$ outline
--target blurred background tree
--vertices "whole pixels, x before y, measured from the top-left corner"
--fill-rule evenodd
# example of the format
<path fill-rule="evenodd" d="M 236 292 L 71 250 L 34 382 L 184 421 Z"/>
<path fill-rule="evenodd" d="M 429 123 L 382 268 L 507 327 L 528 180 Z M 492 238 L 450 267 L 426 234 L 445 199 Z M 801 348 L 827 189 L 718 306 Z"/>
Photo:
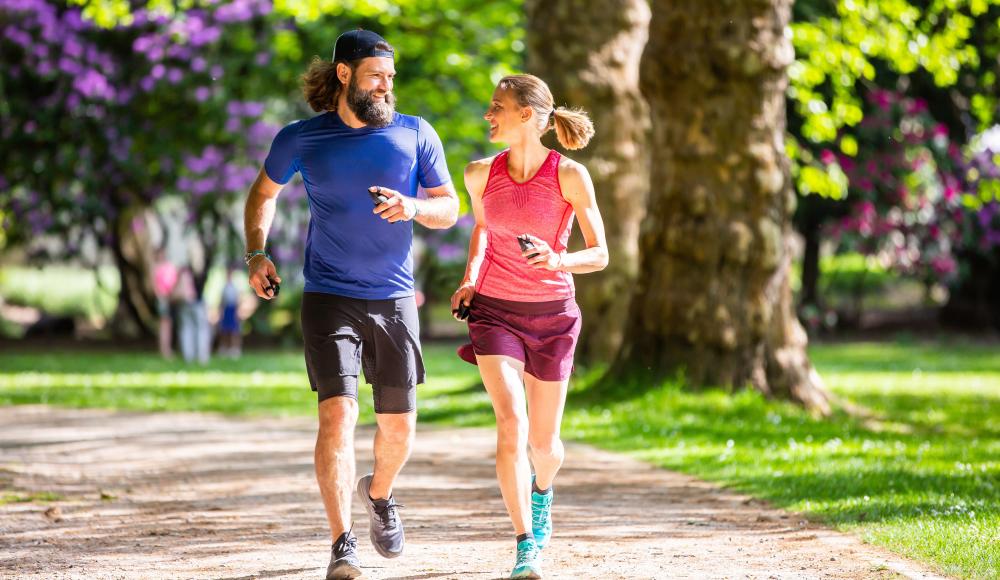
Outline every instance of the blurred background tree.
<path fill-rule="evenodd" d="M 295 88 L 311 54 L 329 55 L 338 32 L 361 26 L 379 31 L 394 43 L 399 54 L 397 91 L 401 111 L 427 117 L 447 141 L 449 162 L 456 179 L 469 159 L 487 152 L 481 116 L 496 79 L 519 68 L 523 45 L 518 4 L 422 0 L 407 2 L 304 2 L 272 4 L 264 0 L 170 3 L 156 2 L 5 0 L 0 4 L 2 117 L 0 192 L 5 246 L 22 250 L 29 263 L 77 262 L 91 269 L 111 256 L 118 275 L 118 307 L 111 326 L 119 334 L 149 333 L 155 321 L 149 271 L 152 246 L 170 245 L 168 217 L 185 224 L 176 244 L 195 269 L 198 288 L 202 293 L 210 268 L 236 262 L 242 253 L 241 203 L 275 133 L 283 124 L 310 114 Z M 285 192 L 270 241 L 281 269 L 291 274 L 300 268 L 307 216 L 304 192 L 298 183 Z M 434 251 L 427 253 L 419 276 L 444 284 L 431 270 L 462 261 L 457 255 L 442 261 Z M 287 312 L 257 327 L 272 332 L 292 327 Z"/>
<path fill-rule="evenodd" d="M 69 264 L 113 274 L 94 277 L 115 295 L 101 325 L 125 336 L 149 332 L 155 320 L 148 270 L 153 247 L 168 247 L 178 261 L 193 264 L 201 293 L 219 268 L 240 258 L 241 201 L 275 131 L 289 121 L 312 114 L 297 93 L 298 77 L 314 53 L 327 59 L 337 32 L 360 26 L 381 32 L 398 47 L 400 110 L 427 117 L 443 137 L 456 184 L 466 161 L 495 152 L 485 137 L 481 115 L 497 78 L 526 67 L 549 80 L 559 104 L 584 107 L 596 118 L 598 132 L 591 147 L 572 154 L 586 163 L 595 179 L 615 259 L 607 272 L 577 279 L 587 325 L 580 351 L 580 362 L 603 364 L 613 357 L 625 333 L 630 291 L 639 277 L 639 235 L 649 189 L 649 108 L 639 88 L 638 58 L 647 45 L 649 5 L 625 0 L 593 3 L 443 0 L 264 1 L 0 0 L 0 238 L 8 273 L 18 264 Z M 966 324 L 997 323 L 998 231 L 996 129 L 990 138 L 997 105 L 1000 3 L 996 0 L 798 0 L 787 33 L 796 52 L 789 69 L 786 146 L 798 200 L 794 223 L 802 238 L 802 261 L 794 263 L 789 281 L 799 293 L 799 314 L 810 331 L 867 325 L 868 303 L 880 308 L 887 297 L 906 294 L 904 318 L 915 308 Z M 425 329 L 434 335 L 461 330 L 447 321 L 445 301 L 462 270 L 468 218 L 463 229 L 446 235 L 421 231 L 418 279 L 426 302 Z M 285 192 L 270 242 L 284 274 L 297 284 L 308 211 L 300 183 Z M 275 304 L 262 305 L 251 322 L 254 333 L 296 336 L 294 291 Z M 9 303 L 39 304 L 9 273 L 0 278 L 0 290 Z M 719 18 L 738 14 L 720 6 Z M 66 312 L 80 312 L 79 299 Z"/>
<path fill-rule="evenodd" d="M 798 0 L 791 29 L 798 60 L 789 70 L 789 149 L 801 198 L 795 222 L 805 241 L 801 285 L 801 313 L 813 327 L 820 326 L 826 304 L 820 292 L 820 244 L 826 238 L 837 244 L 840 251 L 852 249 L 867 257 L 868 269 L 890 271 L 919 280 L 926 287 L 942 290 L 935 306 L 947 299 L 943 312 L 954 322 L 967 326 L 1000 325 L 1000 301 L 990 298 L 1000 292 L 1000 256 L 996 240 L 997 189 L 994 154 L 1000 151 L 998 140 L 987 135 L 996 122 L 1000 58 L 1000 3 L 995 0 L 945 0 L 923 1 L 881 0 Z M 847 313 L 854 326 L 860 321 L 858 302 Z M 855 283 L 855 295 L 862 295 L 864 276 Z"/>

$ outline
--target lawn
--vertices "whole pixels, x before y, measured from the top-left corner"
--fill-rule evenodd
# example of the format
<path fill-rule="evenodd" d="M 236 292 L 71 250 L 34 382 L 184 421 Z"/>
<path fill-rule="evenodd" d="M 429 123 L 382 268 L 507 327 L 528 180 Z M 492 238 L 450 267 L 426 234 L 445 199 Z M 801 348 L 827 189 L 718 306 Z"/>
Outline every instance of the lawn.
<path fill-rule="evenodd" d="M 812 357 L 831 390 L 844 400 L 868 410 L 863 417 L 839 412 L 828 420 L 819 420 L 790 405 L 769 401 L 751 391 L 733 395 L 716 389 L 694 395 L 669 382 L 640 394 L 628 385 L 595 394 L 586 377 L 575 383 L 564 423 L 565 437 L 630 454 L 665 467 L 694 474 L 797 511 L 900 553 L 933 564 L 943 573 L 970 578 L 1000 578 L 1000 349 L 996 345 L 939 343 L 855 343 L 812 346 Z M 0 404 L 45 404 L 144 410 L 198 410 L 237 414 L 312 415 L 316 409 L 306 383 L 300 351 L 262 351 L 249 353 L 241 362 L 217 361 L 202 369 L 140 353 L 32 352 L 0 354 Z M 493 415 L 474 368 L 456 359 L 452 345 L 432 344 L 425 349 L 431 383 L 420 389 L 420 421 L 451 425 L 490 425 Z M 363 420 L 372 421 L 370 396 L 361 396 Z"/>

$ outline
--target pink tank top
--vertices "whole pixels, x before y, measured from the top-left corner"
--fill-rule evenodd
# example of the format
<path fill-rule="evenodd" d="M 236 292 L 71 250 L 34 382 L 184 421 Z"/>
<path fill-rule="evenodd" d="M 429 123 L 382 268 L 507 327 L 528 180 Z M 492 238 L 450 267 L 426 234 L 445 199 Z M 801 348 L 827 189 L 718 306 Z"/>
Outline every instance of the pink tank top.
<path fill-rule="evenodd" d="M 531 234 L 546 241 L 557 252 L 564 251 L 569 238 L 574 214 L 572 206 L 563 198 L 558 177 L 558 168 L 561 155 L 555 151 L 551 151 L 535 175 L 525 183 L 517 183 L 510 177 L 507 165 L 508 149 L 495 156 L 482 198 L 487 235 L 485 258 L 480 270 L 476 288 L 477 293 L 494 298 L 527 302 L 540 302 L 562 300 L 574 297 L 575 291 L 572 275 L 566 272 L 551 271 L 530 266 L 522 255 L 517 238 L 519 234 Z"/>

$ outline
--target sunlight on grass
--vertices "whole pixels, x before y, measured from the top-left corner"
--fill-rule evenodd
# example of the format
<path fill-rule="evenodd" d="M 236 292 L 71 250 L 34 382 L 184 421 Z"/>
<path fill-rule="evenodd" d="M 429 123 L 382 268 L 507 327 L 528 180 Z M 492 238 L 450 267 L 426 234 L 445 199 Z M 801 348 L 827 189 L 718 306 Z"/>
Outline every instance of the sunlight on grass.
<path fill-rule="evenodd" d="M 814 346 L 810 353 L 831 390 L 843 400 L 867 410 L 861 418 L 839 412 L 827 420 L 818 420 L 793 405 L 772 401 L 750 391 L 731 394 L 716 389 L 693 394 L 670 382 L 643 393 L 626 385 L 594 394 L 585 388 L 600 373 L 591 372 L 573 385 L 563 427 L 566 436 L 714 481 L 857 534 L 868 541 L 937 566 L 944 573 L 971 578 L 995 578 L 1000 567 L 1000 360 L 994 345 L 961 344 L 854 343 Z M 217 361 L 206 367 L 188 366 L 143 353 L 0 353 L 0 404 L 46 403 L 55 405 L 143 410 L 212 411 L 230 414 L 314 415 L 316 397 L 309 389 L 300 351 L 253 352 L 241 361 Z M 475 367 L 458 360 L 451 344 L 428 344 L 425 349 L 429 383 L 419 390 L 420 421 L 445 425 L 493 426 L 493 412 Z M 361 392 L 362 422 L 373 421 L 370 388 Z"/>

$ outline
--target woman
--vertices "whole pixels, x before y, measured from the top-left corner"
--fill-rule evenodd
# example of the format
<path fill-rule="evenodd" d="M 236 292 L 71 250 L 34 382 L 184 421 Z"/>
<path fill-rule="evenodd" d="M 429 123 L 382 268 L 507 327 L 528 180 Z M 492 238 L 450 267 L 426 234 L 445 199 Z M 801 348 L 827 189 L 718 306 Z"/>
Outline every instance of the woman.
<path fill-rule="evenodd" d="M 468 306 L 471 344 L 460 349 L 461 357 L 478 365 L 497 419 L 496 470 L 504 502 L 512 520 L 517 541 L 517 559 L 510 578 L 541 578 L 540 553 L 551 537 L 552 482 L 565 457 L 559 431 L 581 320 L 576 302 L 572 274 L 599 271 L 608 264 L 605 233 L 587 168 L 542 145 L 541 137 L 554 127 L 559 143 L 568 150 L 584 148 L 593 134 L 593 126 L 585 112 L 554 107 L 552 94 L 545 83 L 532 75 L 513 75 L 499 81 L 484 119 L 490 123 L 489 141 L 506 143 L 510 148 L 493 157 L 469 163 L 464 175 L 475 218 L 464 280 L 451 299 L 453 312 Z M 568 254 L 566 247 L 575 214 L 588 248 Z M 531 244 L 523 251 L 519 236 Z"/>

